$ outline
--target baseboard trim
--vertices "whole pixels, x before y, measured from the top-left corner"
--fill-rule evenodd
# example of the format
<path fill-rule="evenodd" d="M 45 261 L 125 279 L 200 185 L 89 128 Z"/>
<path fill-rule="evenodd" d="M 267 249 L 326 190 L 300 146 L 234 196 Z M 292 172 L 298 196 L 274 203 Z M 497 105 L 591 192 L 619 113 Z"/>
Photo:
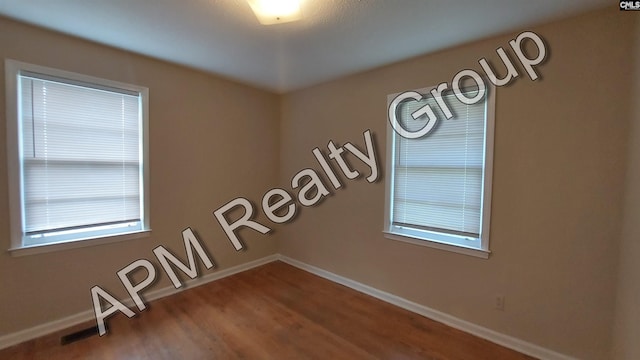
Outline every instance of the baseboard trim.
<path fill-rule="evenodd" d="M 184 287 L 179 289 L 170 286 L 155 290 L 145 294 L 146 301 L 152 301 L 248 270 L 278 260 L 300 269 L 371 296 L 386 302 L 476 336 L 536 358 L 551 360 L 576 360 L 574 358 L 466 321 L 453 316 L 372 287 L 280 254 L 275 254 L 232 267 L 220 270 L 186 282 Z M 89 321 L 94 320 L 94 314 L 92 309 L 0 337 L 0 349 L 2 349 Z M 129 307 L 135 307 L 130 298 L 122 302 Z"/>
<path fill-rule="evenodd" d="M 442 312 L 408 300 L 322 269 L 288 257 L 283 255 L 279 255 L 278 260 L 331 281 L 345 286 L 360 292 L 415 313 L 492 342 L 536 358 L 548 360 L 575 360 L 575 358 L 551 350 L 495 331 L 475 324 Z"/>
<path fill-rule="evenodd" d="M 94 314 L 93 309 L 89 309 L 67 317 L 55 320 L 20 331 L 2 336 L 0 336 L 0 350 L 15 345 L 62 330 L 89 321 L 94 320 Z M 213 272 L 192 280 L 186 281 L 184 286 L 180 289 L 170 286 L 154 290 L 144 294 L 145 301 L 149 302 L 217 280 L 272 262 L 280 259 L 279 255 L 275 254 L 269 256 L 228 268 Z M 131 308 L 135 307 L 132 300 L 129 298 L 122 303 Z"/>
<path fill-rule="evenodd" d="M 52 333 L 91 320 L 93 316 L 93 310 L 88 310 L 60 319 L 59 319 L 46 323 L 0 337 L 0 349 L 2 349 Z"/>
<path fill-rule="evenodd" d="M 200 286 L 210 282 L 218 280 L 227 277 L 258 267 L 271 262 L 279 260 L 279 254 L 274 254 L 235 266 L 210 273 L 192 280 L 186 281 L 183 287 L 177 289 L 172 286 L 170 286 L 155 290 L 145 294 L 144 297 L 147 301 L 152 301 L 184 291 L 194 287 Z M 135 305 L 129 297 L 127 300 L 122 302 L 129 307 L 135 307 Z M 90 313 L 93 317 L 93 312 Z"/>

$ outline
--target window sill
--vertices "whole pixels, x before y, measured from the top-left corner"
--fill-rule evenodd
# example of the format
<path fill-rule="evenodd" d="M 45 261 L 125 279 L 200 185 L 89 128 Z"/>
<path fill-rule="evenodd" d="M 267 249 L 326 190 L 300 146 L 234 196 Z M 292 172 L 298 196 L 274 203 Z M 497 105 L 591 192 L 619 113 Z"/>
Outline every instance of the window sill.
<path fill-rule="evenodd" d="M 443 250 L 486 259 L 488 259 L 491 251 L 465 247 L 442 243 L 429 240 L 395 233 L 387 231 L 383 231 L 384 237 L 392 240 L 396 240 L 415 245 L 428 247 Z"/>
<path fill-rule="evenodd" d="M 46 244 L 10 248 L 9 251 L 12 257 L 17 257 L 52 252 L 77 248 L 101 245 L 124 241 L 151 236 L 151 230 L 141 230 L 137 231 L 116 235 L 111 235 L 83 240 L 76 240 Z"/>

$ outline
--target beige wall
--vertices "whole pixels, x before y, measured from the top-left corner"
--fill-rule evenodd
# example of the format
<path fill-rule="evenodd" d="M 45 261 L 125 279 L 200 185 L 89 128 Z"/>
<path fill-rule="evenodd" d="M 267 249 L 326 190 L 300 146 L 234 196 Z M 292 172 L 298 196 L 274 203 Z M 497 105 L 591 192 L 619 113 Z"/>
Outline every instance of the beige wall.
<path fill-rule="evenodd" d="M 279 99 L 276 95 L 199 72 L 31 27 L 0 18 L 0 59 L 8 58 L 114 80 L 142 85 L 149 87 L 150 101 L 151 237 L 107 245 L 13 258 L 5 251 L 0 251 L 0 336 L 77 313 L 91 308 L 90 286 L 99 285 L 123 299 L 126 292 L 116 278 L 116 271 L 140 257 L 154 261 L 151 249 L 162 244 L 184 259 L 181 231 L 189 226 L 196 232 L 219 269 L 225 268 L 275 253 L 275 238 L 248 231 L 242 233 L 249 251 L 236 253 L 211 212 L 237 196 L 260 199 L 264 191 L 277 184 Z M 0 90 L 0 248 L 9 249 L 5 108 L 4 84 Z M 161 279 L 151 290 L 169 286 L 169 281 L 157 265 Z M 0 83 L 5 84 L 2 70 Z"/>
<path fill-rule="evenodd" d="M 564 353 L 587 359 L 609 358 L 612 342 L 620 359 L 637 357 L 638 311 L 638 269 L 634 257 L 639 251 L 632 219 L 638 215 L 638 193 L 631 184 L 638 183 L 638 131 L 627 150 L 631 96 L 632 46 L 634 19 L 628 14 L 606 10 L 532 29 L 545 38 L 551 55 L 540 69 L 543 79 L 534 83 L 524 77 L 497 91 L 491 250 L 491 258 L 486 260 L 385 239 L 382 234 L 384 204 L 386 95 L 450 80 L 457 71 L 470 67 L 478 69 L 477 60 L 483 56 L 496 61 L 495 48 L 506 45 L 515 33 L 435 53 L 290 93 L 282 97 L 203 73 L 32 27 L 0 18 L 0 58 L 8 58 L 146 86 L 150 89 L 151 193 L 152 237 L 114 244 L 21 257 L 0 253 L 0 336 L 90 309 L 89 287 L 98 284 L 123 299 L 125 294 L 114 273 L 137 258 L 153 259 L 151 249 L 161 244 L 182 255 L 181 230 L 192 226 L 220 269 L 278 252 L 491 329 Z M 238 195 L 258 203 L 266 190 L 275 186 L 290 190 L 291 177 L 305 167 L 320 169 L 311 152 L 316 145 L 324 150 L 329 139 L 340 145 L 350 141 L 362 148 L 364 130 L 372 129 L 382 178 L 375 184 L 342 178 L 345 187 L 312 208 L 299 207 L 296 220 L 278 227 L 274 235 L 264 236 L 250 230 L 241 232 L 249 251 L 237 253 L 210 213 Z M 611 341 L 623 209 L 626 209 L 615 339 Z M 0 190 L 0 245 L 8 248 L 8 193 Z M 6 146 L 0 146 L 0 189 L 7 188 Z M 0 87 L 0 143 L 5 143 L 4 87 Z M 504 313 L 493 309 L 495 294 L 507 295 Z M 628 152 L 630 156 L 626 208 L 624 186 Z M 154 289 L 170 285 L 164 275 Z"/>
<path fill-rule="evenodd" d="M 344 182 L 348 185 L 314 208 L 305 208 L 294 222 L 286 226 L 278 240 L 283 254 L 477 324 L 556 351 L 586 359 L 609 358 L 622 208 L 630 96 L 631 47 L 633 16 L 610 9 L 532 29 L 545 38 L 551 54 L 546 64 L 539 68 L 544 79 L 534 82 L 522 77 L 509 86 L 497 89 L 493 199 L 490 246 L 493 254 L 486 260 L 386 239 L 382 236 L 385 180 L 372 185 L 362 179 Z M 311 152 L 315 145 L 325 149 L 330 139 L 341 144 L 349 141 L 363 146 L 363 130 L 373 130 L 380 164 L 384 167 L 386 94 L 448 82 L 457 71 L 470 67 L 479 69 L 478 58 L 498 59 L 494 51 L 518 34 L 514 33 L 402 62 L 287 94 L 282 102 L 281 149 L 281 182 L 286 183 L 298 170 L 315 164 Z M 502 312 L 493 309 L 495 294 L 506 294 L 506 310 Z"/>
<path fill-rule="evenodd" d="M 640 22 L 636 22 L 635 31 L 635 54 L 633 72 L 632 71 L 634 81 L 632 94 L 634 99 L 633 104 L 632 122 L 628 152 L 629 159 L 628 163 L 624 219 L 620 249 L 620 258 L 616 313 L 614 332 L 614 354 L 616 359 L 640 359 L 640 345 L 638 341 L 640 337 L 640 232 L 639 226 L 640 210 L 640 104 L 637 100 L 640 96 L 640 69 L 637 65 L 640 61 Z"/>

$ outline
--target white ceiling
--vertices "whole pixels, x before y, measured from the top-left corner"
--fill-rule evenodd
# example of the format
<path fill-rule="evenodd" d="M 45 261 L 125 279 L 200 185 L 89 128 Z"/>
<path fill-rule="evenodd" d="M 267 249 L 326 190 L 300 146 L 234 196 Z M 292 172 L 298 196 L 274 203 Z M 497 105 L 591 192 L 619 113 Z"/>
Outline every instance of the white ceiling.
<path fill-rule="evenodd" d="M 259 25 L 246 0 L 0 0 L 0 14 L 23 21 L 105 44 L 181 64 L 224 76 L 277 92 L 285 92 L 385 64 L 508 31 L 523 30 L 528 26 L 606 6 L 618 6 L 609 0 L 327 0 L 303 0 L 302 7 L 304 19 L 298 22 L 268 26 Z"/>

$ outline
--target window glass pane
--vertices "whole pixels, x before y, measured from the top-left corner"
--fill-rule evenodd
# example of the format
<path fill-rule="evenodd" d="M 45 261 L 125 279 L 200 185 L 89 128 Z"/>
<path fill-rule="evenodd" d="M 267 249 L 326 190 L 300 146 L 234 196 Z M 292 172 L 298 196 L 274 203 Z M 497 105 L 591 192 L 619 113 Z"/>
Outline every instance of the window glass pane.
<path fill-rule="evenodd" d="M 407 139 L 395 134 L 394 184 L 393 193 L 392 223 L 398 225 L 412 226 L 457 234 L 464 234 L 477 237 L 480 232 L 484 156 L 485 120 L 486 106 L 484 101 L 473 105 L 466 105 L 453 96 L 444 96 L 444 100 L 452 111 L 454 117 L 450 119 L 445 118 L 434 98 L 429 97 L 418 102 L 410 101 L 400 104 L 398 114 L 400 124 L 411 131 L 416 131 L 426 124 L 426 115 L 421 119 L 415 120 L 411 117 L 412 113 L 424 106 L 431 106 L 439 121 L 430 133 L 420 139 Z"/>
<path fill-rule="evenodd" d="M 141 220 L 141 134 L 142 130 L 140 106 L 140 98 L 131 94 L 86 87 L 29 76 L 20 76 L 20 91 L 22 142 L 24 233 L 54 232 L 63 229 Z"/>

